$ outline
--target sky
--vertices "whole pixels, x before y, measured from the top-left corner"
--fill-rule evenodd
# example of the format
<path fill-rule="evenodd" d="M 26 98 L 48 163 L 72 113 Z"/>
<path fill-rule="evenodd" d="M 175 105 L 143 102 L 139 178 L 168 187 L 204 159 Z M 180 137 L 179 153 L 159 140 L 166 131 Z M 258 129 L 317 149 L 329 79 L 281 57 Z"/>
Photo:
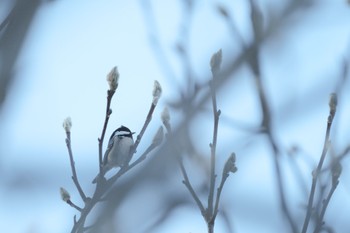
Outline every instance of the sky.
<path fill-rule="evenodd" d="M 113 113 L 107 131 L 108 136 L 120 125 L 127 125 L 133 132 L 141 128 L 152 100 L 153 81 L 158 79 L 163 89 L 162 98 L 140 148 L 145 148 L 160 124 L 160 114 L 164 107 L 179 98 L 179 90 L 187 88 L 186 70 L 176 49 L 177 43 L 183 41 L 186 45 L 193 77 L 198 83 L 205 83 L 210 75 L 209 61 L 212 54 L 222 48 L 223 52 L 223 68 L 243 49 L 217 10 L 217 5 L 224 6 L 232 14 L 241 37 L 248 44 L 253 38 L 247 1 L 195 1 L 193 13 L 188 17 L 183 1 L 151 1 L 155 27 L 149 27 L 149 20 L 143 1 L 128 1 L 56 0 L 43 3 L 34 19 L 15 67 L 17 72 L 0 113 L 0 228 L 7 232 L 19 233 L 30 232 L 69 232 L 76 211 L 60 200 L 59 187 L 63 186 L 69 190 L 75 190 L 71 175 L 62 122 L 68 116 L 73 119 L 72 140 L 77 169 L 84 187 L 92 192 L 90 181 L 97 173 L 97 141 L 103 125 L 107 87 L 106 76 L 113 66 L 117 66 L 120 74 L 120 83 L 112 104 Z M 283 150 L 297 145 L 301 152 L 301 157 L 297 161 L 308 186 L 311 180 L 310 169 L 316 162 L 322 148 L 328 110 L 328 95 L 334 91 L 342 72 L 342 63 L 349 55 L 349 5 L 340 0 L 323 0 L 309 8 L 304 9 L 285 20 L 283 28 L 270 36 L 261 49 L 261 67 L 274 119 L 275 133 Z M 243 127 L 257 127 L 261 116 L 251 71 L 244 65 L 237 70 L 234 76 L 218 93 L 218 104 L 222 112 L 218 152 L 227 155 L 233 150 L 237 153 L 239 172 L 231 176 L 223 193 L 222 204 L 234 210 L 229 215 L 235 232 L 280 232 L 286 226 L 280 215 L 271 159 L 262 136 L 254 136 Z M 168 220 L 153 232 L 205 232 L 206 226 L 194 204 L 178 209 L 172 213 Z M 350 112 L 348 106 L 350 84 L 348 80 L 344 82 L 333 132 L 334 150 L 338 153 L 350 143 Z M 329 220 L 336 230 L 346 226 L 349 206 L 350 185 L 342 180 L 329 207 Z M 207 155 L 212 127 L 211 114 L 201 114 L 194 119 L 190 135 L 196 139 L 196 149 Z M 293 210 L 299 214 L 306 201 L 285 158 L 283 166 Z M 278 12 L 284 5 L 278 1 L 262 1 L 256 1 L 267 16 L 266 25 L 272 17 L 268 12 Z M 152 35 L 158 39 L 163 49 L 166 59 L 159 57 L 151 42 Z M 216 232 L 229 232 L 219 215 L 216 226 Z M 124 217 L 124 231 L 136 230 L 132 220 Z M 344 159 L 342 179 L 349 176 L 349 159 Z M 170 108 L 176 122 L 180 122 L 181 113 Z M 218 165 L 222 165 L 227 157 L 218 160 Z M 165 61 L 169 63 L 168 69 L 164 68 Z M 184 189 L 179 176 L 179 187 Z M 1 19 L 7 14 L 1 10 Z"/>

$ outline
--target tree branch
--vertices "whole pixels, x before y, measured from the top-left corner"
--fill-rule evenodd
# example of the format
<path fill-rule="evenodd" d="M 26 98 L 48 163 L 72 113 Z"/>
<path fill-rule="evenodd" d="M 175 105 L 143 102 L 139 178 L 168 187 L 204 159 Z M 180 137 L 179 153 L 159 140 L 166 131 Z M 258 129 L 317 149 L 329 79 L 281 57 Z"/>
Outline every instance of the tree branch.
<path fill-rule="evenodd" d="M 307 211 L 302 230 L 302 233 L 306 233 L 310 220 L 312 212 L 314 199 L 316 188 L 318 177 L 320 173 L 327 153 L 330 143 L 329 139 L 330 135 L 330 132 L 335 114 L 336 106 L 336 100 L 332 100 L 335 101 L 335 106 L 331 106 L 332 99 L 332 95 L 331 97 L 330 102 L 330 112 L 328 117 L 326 133 L 321 156 L 317 167 L 312 173 L 312 183 L 308 201 Z"/>
<path fill-rule="evenodd" d="M 99 172 L 101 175 L 103 163 L 102 159 L 103 157 L 103 143 L 107 127 L 110 116 L 112 114 L 112 110 L 110 108 L 112 98 L 115 92 L 115 90 L 108 90 L 107 93 L 107 99 L 106 112 L 105 119 L 101 135 L 99 139 L 98 138 L 99 146 Z"/>
<path fill-rule="evenodd" d="M 71 147 L 71 139 L 70 134 L 72 134 L 68 131 L 66 131 L 66 143 L 69 155 L 71 168 L 72 172 L 72 179 L 81 197 L 84 202 L 86 201 L 86 197 L 82 189 L 78 180 L 78 179 L 75 167 L 75 163 L 73 157 L 73 155 Z"/>
<path fill-rule="evenodd" d="M 207 219 L 207 213 L 203 205 L 193 188 L 189 180 L 186 170 L 182 161 L 181 158 L 178 158 L 178 160 L 183 177 L 184 178 L 183 183 L 186 186 L 194 200 L 199 208 L 204 219 Z"/>

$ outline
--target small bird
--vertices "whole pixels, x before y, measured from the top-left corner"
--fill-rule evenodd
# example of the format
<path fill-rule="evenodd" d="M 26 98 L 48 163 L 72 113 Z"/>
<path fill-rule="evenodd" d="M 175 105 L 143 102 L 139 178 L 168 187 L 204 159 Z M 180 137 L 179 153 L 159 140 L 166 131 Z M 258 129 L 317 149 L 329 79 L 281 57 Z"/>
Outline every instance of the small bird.
<path fill-rule="evenodd" d="M 134 132 L 131 132 L 130 129 L 122 125 L 122 126 L 116 129 L 112 134 L 109 140 L 108 146 L 103 159 L 101 172 L 103 176 L 110 170 L 114 167 L 122 167 L 128 164 L 131 160 L 132 154 L 130 154 L 130 150 L 134 143 L 133 136 Z M 92 183 L 96 183 L 98 178 L 100 174 L 98 174 Z"/>

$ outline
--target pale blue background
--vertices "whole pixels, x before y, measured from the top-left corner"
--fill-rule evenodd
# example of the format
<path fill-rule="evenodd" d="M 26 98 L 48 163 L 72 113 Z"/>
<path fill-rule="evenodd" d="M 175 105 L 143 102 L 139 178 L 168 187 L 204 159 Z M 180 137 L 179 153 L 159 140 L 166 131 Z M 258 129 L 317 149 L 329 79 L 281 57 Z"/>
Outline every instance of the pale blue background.
<path fill-rule="evenodd" d="M 72 134 L 73 148 L 78 172 L 84 189 L 93 191 L 90 182 L 97 172 L 97 139 L 101 132 L 104 115 L 107 85 L 106 74 L 117 64 L 120 74 L 120 85 L 112 104 L 113 114 L 107 131 L 107 135 L 123 123 L 135 131 L 141 128 L 152 98 L 151 94 L 154 80 L 158 80 L 163 88 L 163 95 L 145 139 L 149 141 L 161 121 L 157 117 L 166 104 L 178 97 L 178 90 L 185 87 L 183 68 L 175 49 L 175 44 L 179 40 L 184 8 L 182 1 L 151 1 L 159 39 L 171 64 L 173 79 L 166 75 L 155 55 L 149 40 L 150 29 L 146 27 L 141 1 L 125 1 L 58 0 L 43 3 L 34 20 L 16 65 L 17 74 L 0 113 L 0 226 L 1 232 L 47 232 L 56 233 L 69 231 L 76 211 L 61 201 L 59 195 L 59 187 L 63 186 L 70 191 L 75 200 L 79 200 L 70 176 L 70 167 L 64 140 L 65 136 L 62 124 L 64 117 L 71 116 L 73 123 Z M 334 90 L 341 74 L 343 59 L 349 56 L 350 13 L 345 0 L 323 0 L 289 18 L 283 29 L 277 32 L 263 45 L 261 58 L 262 72 L 274 115 L 277 140 L 286 151 L 295 144 L 299 147 L 308 158 L 299 162 L 309 188 L 311 169 L 321 152 L 328 113 L 328 96 Z M 235 232 L 282 232 L 286 225 L 279 211 L 271 161 L 262 136 L 254 137 L 246 132 L 229 128 L 237 122 L 242 125 L 258 126 L 260 118 L 259 107 L 252 77 L 248 68 L 244 66 L 238 72 L 234 82 L 230 82 L 218 95 L 218 104 L 223 113 L 219 141 L 218 151 L 225 156 L 217 163 L 221 165 L 230 151 L 236 151 L 239 171 L 230 177 L 223 192 L 222 205 L 232 206 L 232 224 Z M 218 4 L 225 6 L 234 17 L 239 31 L 246 42 L 252 41 L 252 34 L 247 1 L 204 1 L 196 1 L 189 27 L 188 52 L 196 80 L 203 83 L 210 74 L 209 62 L 211 55 L 219 49 L 223 48 L 223 65 L 228 64 L 241 49 L 222 18 L 215 9 Z M 350 209 L 349 159 L 345 159 L 341 182 L 329 207 L 327 219 L 335 229 L 349 229 L 348 220 Z M 206 232 L 205 224 L 195 205 L 177 210 L 156 232 Z M 332 134 L 336 153 L 350 143 L 349 81 L 345 81 L 343 94 L 339 98 L 339 109 Z M 211 139 L 212 121 L 210 112 L 197 118 L 191 131 L 196 138 L 198 150 L 205 154 L 209 153 L 208 145 Z M 291 206 L 295 213 L 303 213 L 301 209 L 306 203 L 306 199 L 298 188 L 285 159 L 283 172 L 288 183 L 287 194 L 293 200 Z M 269 10 L 277 11 L 284 5 L 278 1 L 262 1 L 257 1 L 266 15 Z M 124 220 L 125 230 L 134 229 L 132 218 L 128 215 Z M 226 232 L 222 220 L 218 217 L 215 232 Z M 1 20 L 6 16 L 5 10 L 0 10 Z M 0 1 L 1 8 L 11 1 Z M 177 114 L 173 112 L 174 122 L 178 121 Z M 296 219 L 303 219 L 304 214 Z M 179 185 L 182 179 L 179 174 Z"/>

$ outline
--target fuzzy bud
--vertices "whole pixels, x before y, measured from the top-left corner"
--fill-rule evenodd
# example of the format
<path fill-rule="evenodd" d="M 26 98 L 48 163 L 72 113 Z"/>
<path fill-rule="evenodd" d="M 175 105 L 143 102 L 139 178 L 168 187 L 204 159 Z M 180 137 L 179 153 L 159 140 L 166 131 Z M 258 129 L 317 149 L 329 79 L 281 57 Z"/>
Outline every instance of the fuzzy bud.
<path fill-rule="evenodd" d="M 72 122 L 70 117 L 67 117 L 63 122 L 63 128 L 65 129 L 66 133 L 70 133 L 71 128 L 72 126 Z"/>
<path fill-rule="evenodd" d="M 107 81 L 109 85 L 109 90 L 111 91 L 115 91 L 117 89 L 119 80 L 119 73 L 117 67 L 115 67 L 117 66 L 113 67 L 111 71 L 108 73 L 107 77 Z"/>
<path fill-rule="evenodd" d="M 222 49 L 220 49 L 220 50 L 212 55 L 210 62 L 211 70 L 213 74 L 216 74 L 219 70 L 221 65 L 222 59 Z"/>
<path fill-rule="evenodd" d="M 224 167 L 223 174 L 225 175 L 229 175 L 229 172 L 235 173 L 237 170 L 237 168 L 235 164 L 236 160 L 236 156 L 235 153 L 231 153 L 231 154 L 227 160 Z"/>
<path fill-rule="evenodd" d="M 170 115 L 167 107 L 165 107 L 162 112 L 161 115 L 161 119 L 163 124 L 169 132 L 171 130 L 170 121 Z"/>
<path fill-rule="evenodd" d="M 158 130 L 153 139 L 152 142 L 153 145 L 157 146 L 161 144 L 163 140 L 164 134 L 162 125 Z"/>
<path fill-rule="evenodd" d="M 161 96 L 162 90 L 161 86 L 157 80 L 155 80 L 154 83 L 153 94 L 152 92 L 153 96 L 153 102 L 152 100 L 153 105 L 157 105 L 158 101 Z"/>
<path fill-rule="evenodd" d="M 334 162 L 331 168 L 332 176 L 332 180 L 334 185 L 336 181 L 337 183 L 338 181 L 342 171 L 342 167 L 340 163 L 338 162 L 340 161 L 335 161 L 337 162 Z"/>
<path fill-rule="evenodd" d="M 336 111 L 337 104 L 338 100 L 337 102 L 337 97 L 336 93 L 331 93 L 330 96 L 329 103 L 330 111 L 335 113 Z"/>
<path fill-rule="evenodd" d="M 67 190 L 61 187 L 60 190 L 61 199 L 65 202 L 69 202 L 70 200 L 70 195 Z"/>

